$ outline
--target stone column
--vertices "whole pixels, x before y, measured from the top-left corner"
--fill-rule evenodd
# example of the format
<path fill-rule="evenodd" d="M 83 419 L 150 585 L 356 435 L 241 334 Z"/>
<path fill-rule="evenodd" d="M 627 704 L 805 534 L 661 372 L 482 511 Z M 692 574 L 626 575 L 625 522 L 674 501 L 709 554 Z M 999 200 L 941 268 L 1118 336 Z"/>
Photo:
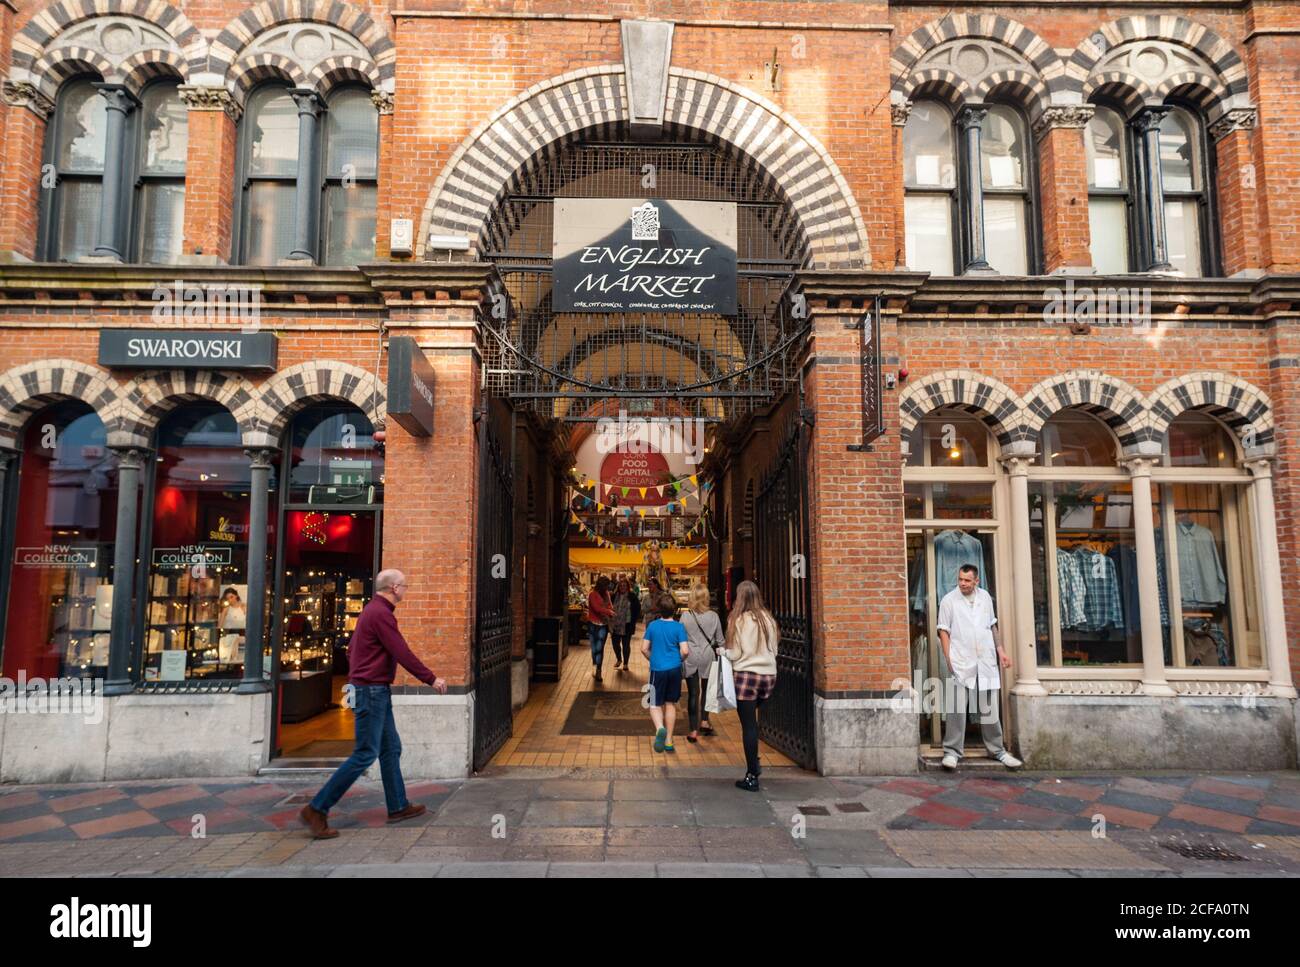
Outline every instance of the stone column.
<path fill-rule="evenodd" d="M 1249 458 L 1245 463 L 1254 478 L 1250 486 L 1259 573 L 1258 578 L 1258 598 L 1269 672 L 1269 687 L 1274 695 L 1287 698 L 1297 698 L 1297 692 L 1291 679 L 1280 560 L 1277 540 L 1276 513 L 1272 483 L 1274 457 Z"/>
<path fill-rule="evenodd" d="M 1028 492 L 1028 469 L 1033 458 L 1034 444 L 1010 444 L 1001 461 L 1009 476 L 1013 587 L 1017 589 L 1013 596 L 1015 619 L 1015 641 L 1007 643 L 1014 648 L 1017 681 L 1011 690 L 1014 694 L 1040 696 L 1048 694 L 1037 677 L 1037 652 L 1032 587 L 1032 560 Z"/>
<path fill-rule="evenodd" d="M 1088 271 L 1091 265 L 1088 184 L 1084 131 L 1095 110 L 1092 105 L 1048 106 L 1032 126 L 1038 147 L 1038 167 L 1040 190 L 1044 269 L 1048 274 L 1063 270 Z"/>
<path fill-rule="evenodd" d="M 97 235 L 97 243 L 93 251 L 93 258 L 119 262 L 124 261 L 124 246 L 120 229 L 124 185 L 123 180 L 130 162 L 126 140 L 127 117 L 139 103 L 124 86 L 113 84 L 96 84 L 96 88 L 106 102 L 105 153 L 101 191 L 100 218 Z"/>
<path fill-rule="evenodd" d="M 1160 162 L 1159 128 L 1171 108 L 1165 107 L 1144 108 L 1131 122 L 1141 138 L 1141 145 L 1143 185 L 1146 203 L 1145 219 L 1147 234 L 1147 264 L 1143 267 L 1147 271 L 1170 271 L 1174 268 L 1168 260 L 1168 250 L 1163 201 L 1163 186 Z"/>
<path fill-rule="evenodd" d="M 267 579 L 268 485 L 277 449 L 261 447 L 245 451 L 250 460 L 250 505 L 248 555 L 248 600 L 245 633 L 244 664 L 244 677 L 237 691 L 242 694 L 269 690 L 269 684 L 263 677 L 263 640 L 265 636 L 266 589 Z"/>
<path fill-rule="evenodd" d="M 287 258 L 296 261 L 314 262 L 316 247 L 315 230 L 317 209 L 320 191 L 316 156 L 317 128 L 322 108 L 321 101 L 314 91 L 296 88 L 291 94 L 298 108 L 299 130 L 298 168 L 296 190 L 294 247 Z"/>
<path fill-rule="evenodd" d="M 982 193 L 981 152 L 982 125 L 988 114 L 988 108 L 981 106 L 970 106 L 962 109 L 957 118 L 958 127 L 962 134 L 964 150 L 963 164 L 967 189 L 963 208 L 964 226 L 967 243 L 965 247 L 963 271 L 993 272 L 986 259 Z"/>
<path fill-rule="evenodd" d="M 1155 542 L 1151 469 L 1157 462 L 1157 457 L 1146 455 L 1128 458 L 1125 462 L 1131 477 L 1137 565 L 1143 662 L 1142 690 L 1145 695 L 1170 696 L 1176 694 L 1166 679 L 1163 644 L 1161 634 L 1157 559 L 1158 549 Z"/>
<path fill-rule="evenodd" d="M 114 567 L 111 606 L 109 663 L 105 694 L 122 694 L 130 692 L 133 686 L 130 667 L 134 654 L 134 581 L 136 574 L 140 483 L 149 452 L 141 447 L 113 447 L 118 459 L 118 498 L 114 545 Z M 134 669 L 138 677 L 141 669 Z"/>

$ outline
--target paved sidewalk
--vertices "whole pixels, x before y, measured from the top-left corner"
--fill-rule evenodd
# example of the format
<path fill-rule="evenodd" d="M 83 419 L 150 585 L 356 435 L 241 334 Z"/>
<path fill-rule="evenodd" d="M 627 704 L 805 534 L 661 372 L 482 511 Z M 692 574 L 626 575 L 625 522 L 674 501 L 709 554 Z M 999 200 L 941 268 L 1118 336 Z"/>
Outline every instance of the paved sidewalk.
<path fill-rule="evenodd" d="M 297 812 L 315 790 L 315 782 L 216 780 L 0 788 L 0 875 L 212 875 L 339 876 L 359 875 L 914 876 L 989 875 L 1104 876 L 1300 875 L 1300 774 L 1045 775 L 1041 774 L 918 775 L 894 778 L 823 778 L 799 770 L 768 769 L 758 796 L 734 789 L 732 771 L 619 769 L 615 770 L 510 770 L 466 781 L 410 784 L 410 797 L 429 806 L 427 817 L 390 827 L 378 783 L 359 782 L 330 816 L 341 837 L 313 842 L 298 824 Z"/>

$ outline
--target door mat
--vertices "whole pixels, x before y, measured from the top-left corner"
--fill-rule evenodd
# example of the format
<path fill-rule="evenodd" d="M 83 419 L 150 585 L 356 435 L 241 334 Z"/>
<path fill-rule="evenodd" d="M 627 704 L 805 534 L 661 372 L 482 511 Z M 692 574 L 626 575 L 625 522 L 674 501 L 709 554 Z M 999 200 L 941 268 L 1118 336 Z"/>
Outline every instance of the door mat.
<path fill-rule="evenodd" d="M 304 745 L 284 750 L 283 754 L 287 757 L 346 757 L 352 754 L 354 747 L 354 740 L 329 740 L 317 739 Z"/>
<path fill-rule="evenodd" d="M 653 736 L 654 731 L 648 709 L 642 706 L 643 693 L 627 691 L 609 692 L 583 691 L 578 693 L 563 726 L 560 731 L 561 735 L 624 736 Z M 683 734 L 688 730 L 686 692 L 683 688 L 683 695 L 677 706 L 678 733 Z"/>

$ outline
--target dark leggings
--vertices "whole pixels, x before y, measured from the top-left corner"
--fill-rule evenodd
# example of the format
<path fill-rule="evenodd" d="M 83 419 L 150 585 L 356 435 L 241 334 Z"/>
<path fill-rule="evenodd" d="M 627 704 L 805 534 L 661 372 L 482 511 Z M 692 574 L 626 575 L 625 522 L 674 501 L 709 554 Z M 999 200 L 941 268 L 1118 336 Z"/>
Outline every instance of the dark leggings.
<path fill-rule="evenodd" d="M 616 662 L 626 664 L 630 658 L 630 643 L 633 626 L 629 624 L 625 633 L 619 634 L 616 633 L 611 635 Z"/>
<path fill-rule="evenodd" d="M 760 772 L 758 744 L 759 746 L 758 710 L 765 700 L 737 700 L 737 709 L 742 728 L 742 738 L 748 773 L 757 776 Z"/>
<path fill-rule="evenodd" d="M 697 673 L 685 679 L 688 690 L 688 713 L 691 732 L 697 732 L 702 721 L 708 721 L 708 712 L 704 707 L 708 680 Z"/>

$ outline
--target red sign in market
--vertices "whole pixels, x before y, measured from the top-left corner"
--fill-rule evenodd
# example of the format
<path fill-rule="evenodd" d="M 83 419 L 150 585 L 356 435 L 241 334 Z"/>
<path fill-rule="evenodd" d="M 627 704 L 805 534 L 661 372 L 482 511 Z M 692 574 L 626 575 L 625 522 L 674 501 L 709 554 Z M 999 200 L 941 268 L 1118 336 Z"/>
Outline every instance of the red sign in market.
<path fill-rule="evenodd" d="M 616 487 L 614 493 L 618 507 L 663 506 L 673 499 L 674 493 L 669 489 L 662 495 L 654 488 L 666 484 L 672 477 L 666 458 L 659 452 L 633 453 L 615 453 L 606 455 L 601 465 L 599 478 L 600 484 L 598 500 L 608 504 L 607 486 Z M 643 498 L 639 489 L 646 487 L 646 493 Z M 624 487 L 629 488 L 626 496 L 621 492 Z"/>

